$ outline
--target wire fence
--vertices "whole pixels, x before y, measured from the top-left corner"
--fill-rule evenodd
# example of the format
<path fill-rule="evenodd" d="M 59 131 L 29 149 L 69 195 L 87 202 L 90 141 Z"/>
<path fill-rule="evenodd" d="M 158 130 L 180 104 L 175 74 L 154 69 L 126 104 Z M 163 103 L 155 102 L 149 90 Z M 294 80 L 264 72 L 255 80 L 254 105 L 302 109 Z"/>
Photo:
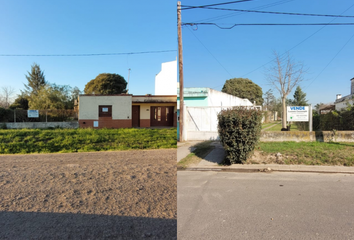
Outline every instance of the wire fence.
<path fill-rule="evenodd" d="M 63 122 L 78 121 L 78 111 L 74 110 L 38 110 L 38 117 L 32 117 L 28 115 L 28 111 L 27 110 L 23 110 L 15 109 L 16 110 L 8 109 L 1 109 L 0 107 L 0 122 L 10 122 L 8 123 L 15 122 Z"/>

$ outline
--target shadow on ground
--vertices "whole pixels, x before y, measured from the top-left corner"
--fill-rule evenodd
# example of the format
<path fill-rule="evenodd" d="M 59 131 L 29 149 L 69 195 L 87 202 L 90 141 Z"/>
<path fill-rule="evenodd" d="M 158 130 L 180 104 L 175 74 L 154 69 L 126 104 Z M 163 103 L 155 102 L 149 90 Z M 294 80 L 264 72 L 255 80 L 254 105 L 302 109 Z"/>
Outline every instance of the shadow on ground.
<path fill-rule="evenodd" d="M 6 212 L 2 211 L 0 214 L 0 239 L 177 239 L 177 219 L 163 219 L 136 217 L 100 215 L 90 214 L 54 213 L 26 212 Z"/>

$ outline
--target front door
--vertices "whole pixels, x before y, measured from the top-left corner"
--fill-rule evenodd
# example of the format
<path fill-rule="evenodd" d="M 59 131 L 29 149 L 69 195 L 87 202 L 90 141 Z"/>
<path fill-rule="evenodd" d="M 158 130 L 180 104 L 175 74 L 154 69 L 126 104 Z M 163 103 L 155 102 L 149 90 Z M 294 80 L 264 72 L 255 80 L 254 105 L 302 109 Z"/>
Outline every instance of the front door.
<path fill-rule="evenodd" d="M 151 107 L 151 115 L 150 117 L 151 121 L 150 125 L 153 126 L 173 126 L 173 111 L 174 107 L 164 107 L 166 106 L 157 107 L 153 106 L 155 107 Z"/>
<path fill-rule="evenodd" d="M 132 127 L 140 127 L 140 106 L 132 106 Z"/>

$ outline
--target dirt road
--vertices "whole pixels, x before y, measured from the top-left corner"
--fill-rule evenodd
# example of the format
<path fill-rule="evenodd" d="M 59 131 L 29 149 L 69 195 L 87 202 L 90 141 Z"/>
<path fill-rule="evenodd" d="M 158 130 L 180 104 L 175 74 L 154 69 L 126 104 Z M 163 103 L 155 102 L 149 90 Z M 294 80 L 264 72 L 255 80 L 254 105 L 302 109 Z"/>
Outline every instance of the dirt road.
<path fill-rule="evenodd" d="M 0 155 L 0 239 L 176 239 L 177 209 L 176 149 L 163 150 L 131 151 L 60 154 L 2 155 Z"/>

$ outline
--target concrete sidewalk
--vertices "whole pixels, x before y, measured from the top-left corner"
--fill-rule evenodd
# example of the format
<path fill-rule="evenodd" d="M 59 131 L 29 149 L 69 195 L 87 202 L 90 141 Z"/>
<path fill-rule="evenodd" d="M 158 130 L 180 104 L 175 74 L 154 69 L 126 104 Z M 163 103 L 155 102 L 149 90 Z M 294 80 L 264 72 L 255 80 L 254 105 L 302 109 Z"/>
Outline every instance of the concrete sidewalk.
<path fill-rule="evenodd" d="M 201 141 L 188 141 L 186 142 L 178 142 L 177 145 L 177 162 L 178 162 L 189 155 L 189 154 L 195 150 L 195 148 L 193 146 L 198 143 L 203 142 Z"/>
<path fill-rule="evenodd" d="M 264 164 L 234 164 L 230 166 L 225 166 L 219 165 L 223 160 L 225 156 L 225 152 L 223 148 L 219 142 L 214 142 L 215 147 L 196 167 L 188 168 L 185 170 L 206 171 L 222 171 L 245 172 L 270 172 L 274 171 L 281 172 L 301 172 L 324 173 L 339 173 L 354 174 L 354 167 L 336 166 L 325 166 L 303 165 L 298 165 Z"/>

